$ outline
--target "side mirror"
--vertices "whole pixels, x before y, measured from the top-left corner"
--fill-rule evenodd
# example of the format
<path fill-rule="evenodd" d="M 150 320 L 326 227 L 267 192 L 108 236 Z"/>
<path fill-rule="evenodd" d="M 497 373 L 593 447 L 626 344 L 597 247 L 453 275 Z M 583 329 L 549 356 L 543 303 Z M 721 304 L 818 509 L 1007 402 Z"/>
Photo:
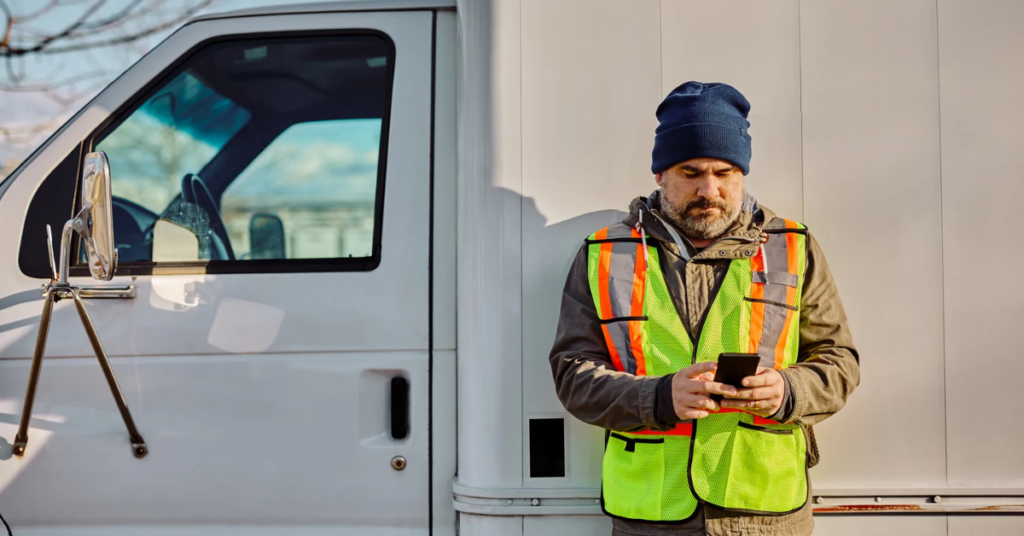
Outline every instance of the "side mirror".
<path fill-rule="evenodd" d="M 109 281 L 113 278 L 117 260 L 117 251 L 113 244 L 112 203 L 109 165 L 106 155 L 101 151 L 87 154 L 83 163 L 81 209 L 73 219 L 66 222 L 61 235 L 60 268 L 58 273 L 53 260 L 51 227 L 46 225 L 52 280 L 42 289 L 44 301 L 24 404 L 12 450 L 14 455 L 24 455 L 28 439 L 29 425 L 52 315 L 53 304 L 62 299 L 73 299 L 81 320 L 107 381 L 113 397 L 128 431 L 133 453 L 137 458 L 146 457 L 148 449 L 134 422 L 91 318 L 82 300 L 84 288 L 70 285 L 68 278 L 72 237 L 77 232 L 85 245 L 91 274 L 96 279 Z M 134 297 L 134 286 L 130 286 L 128 295 L 109 291 L 96 297 Z"/>
<path fill-rule="evenodd" d="M 250 259 L 285 259 L 285 234 L 282 220 L 277 215 L 262 213 L 257 213 L 252 215 L 249 226 L 250 246 Z"/>
<path fill-rule="evenodd" d="M 92 152 L 85 156 L 82 174 L 81 212 L 73 221 L 74 228 L 82 236 L 88 259 L 89 268 L 94 279 L 108 281 L 113 278 L 117 262 L 117 251 L 114 245 L 112 214 L 112 200 L 109 162 L 104 152 Z"/>

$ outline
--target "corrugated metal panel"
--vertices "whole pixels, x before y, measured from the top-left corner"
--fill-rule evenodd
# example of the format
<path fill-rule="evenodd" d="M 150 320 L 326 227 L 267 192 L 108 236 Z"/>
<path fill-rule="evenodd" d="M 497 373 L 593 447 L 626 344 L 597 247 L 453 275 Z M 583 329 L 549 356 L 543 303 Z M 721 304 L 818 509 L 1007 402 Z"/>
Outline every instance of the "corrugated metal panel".
<path fill-rule="evenodd" d="M 524 418 L 546 412 L 564 412 L 552 388 L 551 370 L 546 359 L 554 337 L 566 272 L 582 240 L 594 231 L 620 220 L 633 196 L 649 194 L 656 187 L 650 171 L 651 141 L 656 123 L 654 111 L 660 99 L 660 72 L 658 26 L 660 3 L 656 0 L 631 1 L 629 9 L 623 9 L 620 0 L 524 0 L 522 7 L 522 39 L 523 307 L 524 386 L 535 386 L 523 398 Z M 567 447 L 567 479 L 532 479 L 530 486 L 599 486 L 602 445 L 601 431 L 571 418 Z"/>
<path fill-rule="evenodd" d="M 1021 59 L 1024 55 L 1024 3 L 1003 1 L 941 0 L 939 4 L 942 142 L 942 165 L 945 290 L 948 475 L 950 486 L 1024 486 L 1024 459 L 1021 455 L 1024 432 L 1019 425 L 1024 396 L 1019 380 L 1024 374 L 1024 361 L 1020 347 L 1020 324 L 1024 316 L 1024 293 L 1017 284 L 1017 271 L 1024 262 L 1023 240 L 1017 235 L 1024 184 L 1019 177 L 1024 164 L 1024 110 L 1020 98 L 1024 80 Z"/>
<path fill-rule="evenodd" d="M 823 462 L 811 472 L 815 487 L 942 486 L 946 484 L 943 356 L 941 199 L 939 171 L 938 86 L 935 5 L 933 0 L 869 1 L 816 0 L 801 3 L 801 21 L 804 171 L 804 202 L 807 224 L 823 247 L 836 280 L 862 360 L 862 381 L 845 409 L 816 428 Z"/>
<path fill-rule="evenodd" d="M 751 170 L 744 185 L 760 202 L 785 218 L 803 221 L 801 134 L 799 9 L 797 0 L 754 2 L 747 0 L 729 0 L 710 2 L 699 0 L 667 0 L 662 3 L 662 97 L 685 81 L 725 82 L 739 89 L 751 103 L 750 115 L 752 144 Z"/>

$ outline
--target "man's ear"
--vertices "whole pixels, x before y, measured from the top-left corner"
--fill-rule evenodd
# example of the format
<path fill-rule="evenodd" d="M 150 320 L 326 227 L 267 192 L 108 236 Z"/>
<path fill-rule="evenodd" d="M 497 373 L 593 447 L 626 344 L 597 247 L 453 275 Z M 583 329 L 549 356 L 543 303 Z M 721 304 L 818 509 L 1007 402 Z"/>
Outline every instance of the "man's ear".
<path fill-rule="evenodd" d="M 655 174 L 655 179 L 656 183 L 659 187 L 663 186 L 663 177 L 661 172 Z"/>

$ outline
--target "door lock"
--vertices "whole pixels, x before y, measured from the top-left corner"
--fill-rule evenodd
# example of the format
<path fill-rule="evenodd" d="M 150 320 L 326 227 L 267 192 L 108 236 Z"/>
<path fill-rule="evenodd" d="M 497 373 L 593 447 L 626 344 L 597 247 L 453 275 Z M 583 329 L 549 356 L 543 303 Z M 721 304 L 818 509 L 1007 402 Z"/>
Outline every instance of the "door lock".
<path fill-rule="evenodd" d="M 404 470 L 407 464 L 406 459 L 402 456 L 396 456 L 391 460 L 391 464 L 392 468 L 398 471 Z"/>

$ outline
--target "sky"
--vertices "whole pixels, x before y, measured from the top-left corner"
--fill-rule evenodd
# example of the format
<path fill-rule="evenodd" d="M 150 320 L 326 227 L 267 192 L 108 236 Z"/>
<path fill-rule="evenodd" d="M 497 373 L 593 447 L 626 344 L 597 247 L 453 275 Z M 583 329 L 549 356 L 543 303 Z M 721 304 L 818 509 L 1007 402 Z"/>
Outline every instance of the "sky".
<path fill-rule="evenodd" d="M 57 100 L 39 91 L 0 91 L 0 127 L 15 128 L 39 127 L 39 132 L 19 139 L 0 137 L 0 179 L 13 170 L 17 163 L 26 157 L 53 132 L 97 93 L 148 51 L 178 28 L 174 26 L 129 44 L 61 54 L 38 54 L 0 66 L 0 89 L 12 83 L 11 72 L 22 79 L 22 84 L 32 85 L 80 78 L 81 80 L 62 89 Z M 61 6 L 28 24 L 27 31 L 52 34 L 65 28 L 93 6 L 97 0 L 61 0 Z M 143 0 L 144 4 L 160 4 L 160 11 L 147 11 L 145 17 L 125 26 L 117 32 L 129 32 L 153 21 L 170 19 L 182 9 L 197 4 L 200 0 Z M 203 14 L 270 5 L 308 3 L 302 0 L 217 0 L 197 14 Z M 107 0 L 88 20 L 101 20 L 123 9 L 134 0 Z M 44 3 L 39 0 L 6 0 L 15 17 L 32 13 Z M 6 17 L 0 12 L 0 33 L 6 26 Z M 68 95 L 75 97 L 68 103 L 58 101 L 66 100 Z M 112 37 L 120 34 L 107 33 Z"/>

